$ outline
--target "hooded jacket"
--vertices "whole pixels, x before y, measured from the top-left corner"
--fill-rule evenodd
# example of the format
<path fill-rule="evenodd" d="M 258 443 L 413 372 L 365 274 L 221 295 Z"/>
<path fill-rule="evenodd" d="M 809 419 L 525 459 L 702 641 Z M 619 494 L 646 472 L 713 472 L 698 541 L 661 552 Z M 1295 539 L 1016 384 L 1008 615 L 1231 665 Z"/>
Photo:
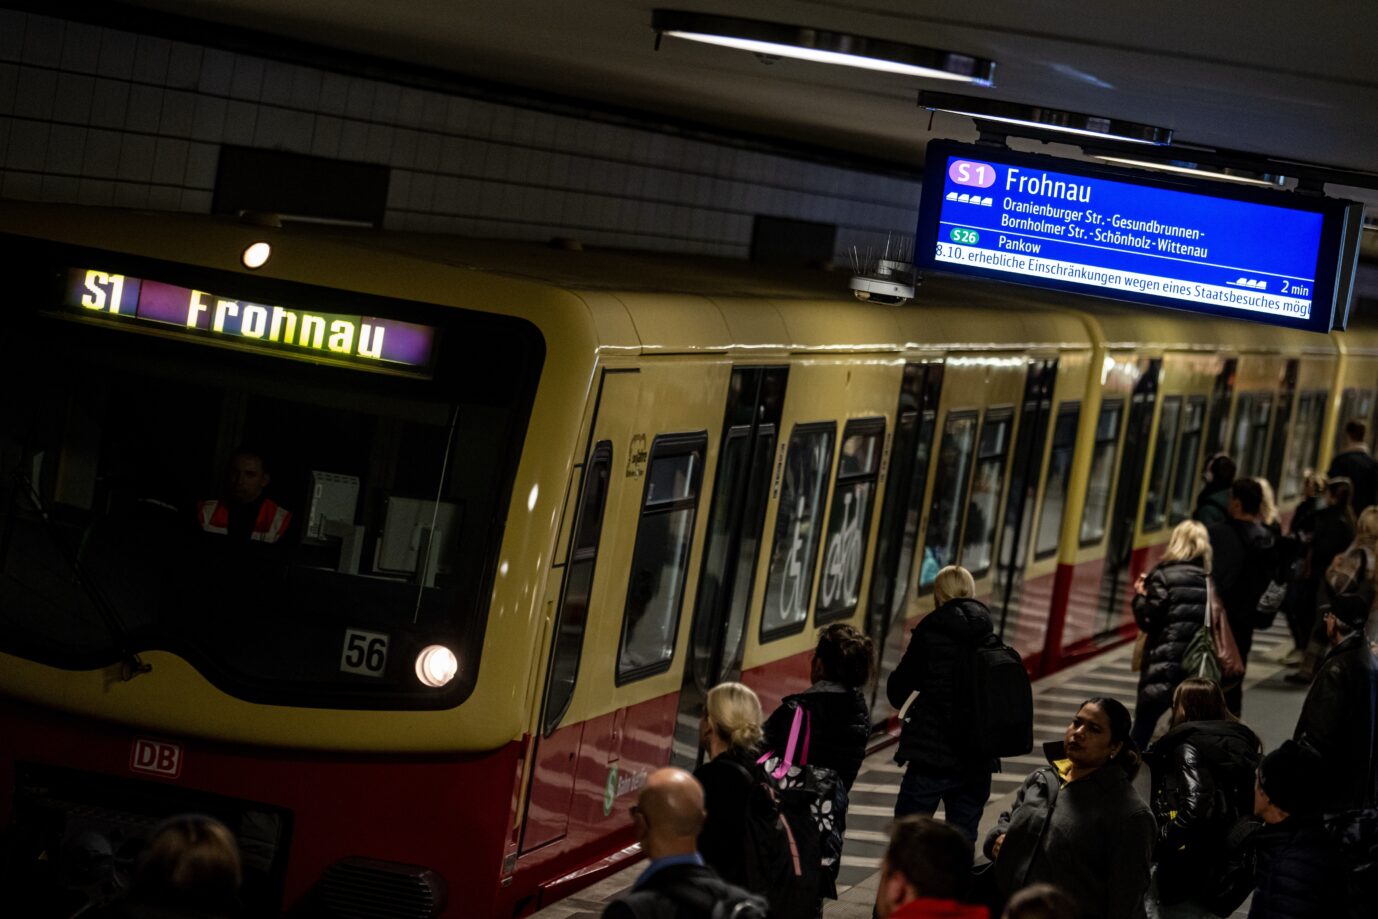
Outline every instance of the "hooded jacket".
<path fill-rule="evenodd" d="M 1222 485 L 1207 485 L 1198 496 L 1196 506 L 1193 511 L 1193 518 L 1209 528 L 1228 519 L 1228 508 L 1230 497 L 1230 482 Z"/>
<path fill-rule="evenodd" d="M 1378 802 L 1378 754 L 1373 745 L 1378 743 L 1378 715 L 1374 705 L 1378 698 L 1378 664 L 1363 632 L 1350 635 L 1330 650 L 1320 666 L 1306 697 L 1293 739 L 1313 747 L 1326 761 L 1324 809 L 1328 812 L 1364 807 Z"/>
<path fill-rule="evenodd" d="M 1147 634 L 1138 690 L 1138 705 L 1165 712 L 1175 687 L 1186 677 L 1181 661 L 1189 643 L 1204 623 L 1206 595 L 1206 572 L 1197 560 L 1163 562 L 1150 573 L 1145 582 L 1145 594 L 1133 597 L 1133 610 L 1138 626 Z"/>
<path fill-rule="evenodd" d="M 887 682 L 887 697 L 894 708 L 901 709 L 912 693 L 919 695 L 910 706 L 903 725 L 895 760 L 933 773 L 964 777 L 976 770 L 994 771 L 995 761 L 960 751 L 953 743 L 953 728 L 961 672 L 980 641 L 993 632 L 988 607 L 973 598 L 957 598 L 947 602 L 922 619 L 913 629 L 909 646 Z"/>
<path fill-rule="evenodd" d="M 807 753 L 809 765 L 824 767 L 836 771 L 849 792 L 864 759 L 871 730 L 870 715 L 865 698 L 860 691 L 821 680 L 802 693 L 786 696 L 764 725 L 764 748 L 782 753 L 786 748 L 795 710 L 802 707 L 810 714 L 810 735 Z"/>
<path fill-rule="evenodd" d="M 986 838 L 983 850 L 989 859 L 997 837 L 1006 836 L 998 858 L 994 858 L 997 888 L 1003 898 L 1028 885 L 1041 882 L 1056 885 L 1080 904 L 1082 919 L 1141 919 L 1145 916 L 1144 897 L 1150 882 L 1151 855 L 1155 833 L 1153 816 L 1132 785 L 1124 769 L 1112 763 L 1073 783 L 1063 779 L 1064 747 L 1062 742 L 1044 744 L 1045 754 L 1053 765 L 1037 769 L 1026 778 L 1009 810 L 1003 813 Z"/>
<path fill-rule="evenodd" d="M 1255 775 L 1260 757 L 1260 740 L 1250 729 L 1235 721 L 1195 721 L 1172 728 L 1144 754 L 1152 773 L 1151 806 L 1158 825 L 1153 859 L 1158 866 L 1157 883 L 1164 902 L 1170 903 L 1188 899 L 1207 901 L 1219 888 L 1220 875 L 1224 872 L 1227 851 L 1226 838 L 1237 820 L 1252 813 Z"/>

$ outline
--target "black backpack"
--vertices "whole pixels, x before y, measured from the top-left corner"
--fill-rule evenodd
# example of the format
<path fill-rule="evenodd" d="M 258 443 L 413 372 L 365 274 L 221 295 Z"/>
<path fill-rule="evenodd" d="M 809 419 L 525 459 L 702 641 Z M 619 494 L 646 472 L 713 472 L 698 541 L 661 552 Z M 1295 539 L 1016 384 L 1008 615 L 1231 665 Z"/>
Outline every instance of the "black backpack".
<path fill-rule="evenodd" d="M 994 633 L 989 633 L 978 642 L 959 671 L 958 695 L 954 707 L 952 728 L 957 748 L 974 756 L 995 758 L 1028 754 L 1033 748 L 1033 704 L 1031 684 L 1020 654 L 1002 642 Z"/>
<path fill-rule="evenodd" d="M 636 891 L 619 898 L 636 919 L 768 919 L 770 912 L 766 900 L 716 878 L 703 878 L 694 880 L 685 879 L 661 889 Z"/>
<path fill-rule="evenodd" d="M 750 769 L 740 763 L 727 760 L 752 782 L 745 822 L 746 833 L 743 842 L 743 863 L 747 889 L 764 897 L 770 903 L 770 916 L 779 919 L 815 915 L 820 901 L 821 839 L 804 795 L 782 795 L 773 780 L 758 765 Z"/>

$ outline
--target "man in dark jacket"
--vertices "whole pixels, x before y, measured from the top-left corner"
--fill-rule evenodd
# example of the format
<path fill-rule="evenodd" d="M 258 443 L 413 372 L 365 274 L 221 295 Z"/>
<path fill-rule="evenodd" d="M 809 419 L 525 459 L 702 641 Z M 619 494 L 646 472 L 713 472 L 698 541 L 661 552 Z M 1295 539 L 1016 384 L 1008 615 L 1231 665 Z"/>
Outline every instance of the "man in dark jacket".
<path fill-rule="evenodd" d="M 957 694 L 961 674 L 978 644 L 993 632 L 988 608 L 974 598 L 975 588 L 971 573 L 959 566 L 949 566 L 938 573 L 933 583 L 935 608 L 914 627 L 908 648 L 887 682 L 887 696 L 892 705 L 903 712 L 903 724 L 895 762 L 907 765 L 894 810 L 898 818 L 912 813 L 931 817 L 940 801 L 945 805 L 946 820 L 974 841 L 991 785 L 991 776 L 998 764 L 995 760 L 959 749 L 954 740 L 954 721 L 959 715 Z"/>
<path fill-rule="evenodd" d="M 1345 445 L 1333 458 L 1327 472 L 1328 477 L 1346 477 L 1353 483 L 1353 511 L 1356 516 L 1373 504 L 1378 496 L 1378 462 L 1370 454 L 1366 444 L 1367 426 L 1363 420 L 1354 419 L 1347 422 L 1344 427 Z"/>
<path fill-rule="evenodd" d="M 1344 902 L 1346 868 L 1337 842 L 1324 826 L 1317 794 L 1324 765 L 1318 754 L 1292 741 L 1285 741 L 1277 750 L 1262 759 L 1255 789 L 1255 813 L 1265 824 L 1250 840 L 1256 854 L 1256 886 L 1248 919 L 1314 919 L 1340 915 Z"/>
<path fill-rule="evenodd" d="M 1276 573 L 1278 551 L 1274 534 L 1259 522 L 1263 491 L 1256 480 L 1245 478 L 1235 480 L 1230 489 L 1229 519 L 1208 528 L 1213 557 L 1212 578 L 1215 589 L 1219 591 L 1238 650 L 1246 667 L 1252 642 L 1255 616 L 1259 600 Z M 1242 685 L 1237 683 L 1226 691 L 1226 700 L 1232 713 L 1240 715 L 1242 699 Z"/>
<path fill-rule="evenodd" d="M 649 776 L 632 811 L 638 838 L 650 861 L 629 892 L 610 903 L 602 913 L 603 919 L 637 919 L 644 916 L 671 917 L 678 919 L 708 919 L 720 903 L 729 905 L 724 914 L 762 919 L 767 913 L 766 901 L 721 880 L 696 851 L 696 840 L 705 818 L 703 790 L 691 774 L 672 767 L 657 770 Z M 731 912 L 740 903 L 740 912 Z"/>
<path fill-rule="evenodd" d="M 1330 647 L 1310 688 L 1293 737 L 1318 752 L 1326 761 L 1325 778 L 1315 780 L 1323 792 L 1322 801 L 1326 812 L 1362 808 L 1378 803 L 1378 768 L 1375 732 L 1378 728 L 1378 663 L 1363 632 L 1372 592 L 1362 598 L 1364 602 L 1336 602 L 1324 615 L 1324 624 Z"/>
<path fill-rule="evenodd" d="M 1238 470 L 1236 464 L 1227 454 L 1219 453 L 1212 456 L 1207 462 L 1203 477 L 1205 485 L 1199 495 L 1193 513 L 1193 518 L 1209 527 L 1228 519 L 1228 507 L 1230 496 L 1230 489 Z"/>

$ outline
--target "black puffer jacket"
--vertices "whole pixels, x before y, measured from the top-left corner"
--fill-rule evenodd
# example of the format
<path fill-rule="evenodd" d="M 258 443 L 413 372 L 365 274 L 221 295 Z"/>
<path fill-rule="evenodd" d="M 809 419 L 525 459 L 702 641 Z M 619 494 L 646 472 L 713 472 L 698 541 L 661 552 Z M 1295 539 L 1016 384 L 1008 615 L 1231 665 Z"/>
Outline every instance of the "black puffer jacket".
<path fill-rule="evenodd" d="M 1374 774 L 1373 745 L 1378 713 L 1374 709 L 1378 688 L 1378 664 L 1363 634 L 1352 634 L 1330 650 L 1321 665 L 1308 692 L 1293 738 L 1310 746 L 1321 754 L 1327 764 L 1324 803 L 1327 812 L 1370 806 L 1378 799 L 1378 778 Z"/>
<path fill-rule="evenodd" d="M 1252 813 L 1255 775 L 1260 757 L 1260 740 L 1250 729 L 1235 721 L 1199 721 L 1182 724 L 1168 732 L 1144 754 L 1152 773 L 1151 804 L 1158 828 L 1153 859 L 1158 866 L 1157 883 L 1164 902 L 1174 903 L 1188 898 L 1205 902 L 1217 888 L 1217 882 L 1225 867 L 1226 838 L 1235 821 Z"/>
<path fill-rule="evenodd" d="M 802 706 L 810 715 L 810 734 L 808 750 L 808 764 L 835 770 L 850 791 L 865 755 L 871 727 L 869 713 L 863 693 L 838 684 L 820 681 L 804 692 L 786 697 L 764 725 L 764 748 L 781 753 L 785 751 L 795 711 Z"/>
<path fill-rule="evenodd" d="M 1133 611 L 1138 625 L 1147 635 L 1138 689 L 1138 706 L 1153 706 L 1165 710 L 1176 687 L 1187 675 L 1180 664 L 1187 646 L 1204 622 L 1206 595 L 1206 572 L 1198 560 L 1161 562 L 1145 579 L 1145 595 L 1135 595 L 1133 602 Z"/>
<path fill-rule="evenodd" d="M 934 773 L 952 775 L 966 775 L 977 769 L 994 770 L 994 761 L 965 754 L 955 748 L 952 738 L 954 710 L 961 671 L 980 640 L 993 632 L 989 611 L 985 605 L 971 598 L 958 598 L 944 604 L 922 619 L 914 628 L 908 648 L 887 681 L 887 697 L 894 708 L 902 708 L 910 694 L 917 691 L 918 695 L 907 713 L 895 759 Z"/>
<path fill-rule="evenodd" d="M 1322 824 L 1321 818 L 1296 816 L 1264 827 L 1254 834 L 1252 841 L 1256 852 L 1256 889 L 1248 916 L 1252 919 L 1321 919 L 1341 915 L 1344 908 L 1347 871 L 1338 844 Z"/>

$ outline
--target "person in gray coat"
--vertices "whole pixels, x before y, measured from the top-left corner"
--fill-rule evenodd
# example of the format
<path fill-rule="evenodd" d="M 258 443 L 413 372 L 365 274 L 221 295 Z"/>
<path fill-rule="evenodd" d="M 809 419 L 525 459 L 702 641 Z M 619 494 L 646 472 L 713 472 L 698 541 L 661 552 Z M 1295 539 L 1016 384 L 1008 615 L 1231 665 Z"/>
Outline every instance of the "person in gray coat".
<path fill-rule="evenodd" d="M 1130 736 L 1131 718 L 1124 706 L 1112 698 L 1091 698 L 1082 704 L 1067 729 L 1064 740 L 1043 746 L 1050 763 L 1027 776 L 1011 808 L 1002 815 L 985 840 L 984 852 L 994 863 L 997 893 L 1002 900 L 1029 884 L 1050 882 L 1077 901 L 1082 919 L 1141 919 L 1146 915 L 1144 898 L 1150 882 L 1151 861 L 1156 829 L 1153 813 L 1131 785 L 1140 763 L 1139 751 Z"/>

